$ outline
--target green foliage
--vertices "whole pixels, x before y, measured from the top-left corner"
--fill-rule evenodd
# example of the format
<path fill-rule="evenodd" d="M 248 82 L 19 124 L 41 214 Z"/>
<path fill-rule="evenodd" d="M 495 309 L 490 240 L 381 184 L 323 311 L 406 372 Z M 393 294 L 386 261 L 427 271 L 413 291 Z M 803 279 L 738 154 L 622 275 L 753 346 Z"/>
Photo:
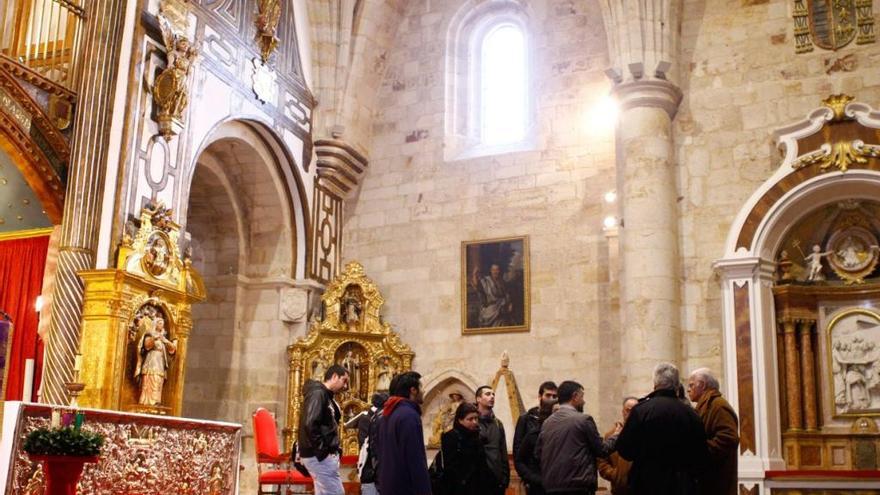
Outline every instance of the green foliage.
<path fill-rule="evenodd" d="M 104 435 L 69 427 L 52 429 L 42 428 L 37 429 L 28 434 L 23 447 L 24 451 L 29 454 L 40 455 L 94 456 L 99 455 L 104 442 Z"/>

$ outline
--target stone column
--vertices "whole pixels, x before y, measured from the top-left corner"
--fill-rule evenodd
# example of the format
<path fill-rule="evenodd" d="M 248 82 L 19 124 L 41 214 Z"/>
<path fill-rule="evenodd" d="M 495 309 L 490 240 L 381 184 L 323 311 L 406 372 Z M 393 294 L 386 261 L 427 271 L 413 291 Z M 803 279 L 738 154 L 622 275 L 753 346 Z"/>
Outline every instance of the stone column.
<path fill-rule="evenodd" d="M 796 337 L 796 322 L 788 320 L 782 323 L 783 328 L 785 371 L 786 402 L 788 417 L 788 431 L 801 431 L 803 423 L 801 401 L 800 365 L 799 367 Z"/>
<path fill-rule="evenodd" d="M 811 320 L 803 320 L 799 322 L 800 341 L 801 345 L 800 350 L 802 383 L 803 387 L 803 402 L 804 426 L 807 431 L 814 431 L 818 430 L 817 405 L 815 371 L 815 359 L 812 344 L 812 330 L 814 322 Z"/>
<path fill-rule="evenodd" d="M 652 368 L 662 361 L 678 363 L 680 355 L 680 277 L 678 238 L 678 209 L 672 133 L 672 121 L 681 99 L 681 91 L 668 81 L 646 80 L 620 84 L 613 89 L 621 108 L 619 128 L 618 184 L 620 188 L 622 263 L 622 308 L 624 327 L 624 388 L 627 393 L 643 393 L 651 388 Z"/>
<path fill-rule="evenodd" d="M 681 272 L 679 264 L 678 213 L 672 120 L 676 114 L 682 95 L 676 84 L 682 0 L 606 0 L 601 3 L 612 65 L 605 71 L 614 84 L 612 94 L 620 104 L 617 139 L 618 198 L 621 210 L 621 310 L 623 326 L 622 365 L 624 393 L 643 394 L 652 388 L 652 370 L 659 362 L 665 361 L 680 365 L 681 330 L 680 325 Z"/>
<path fill-rule="evenodd" d="M 65 383 L 72 381 L 74 356 L 79 347 L 83 294 L 83 284 L 77 275 L 78 271 L 93 268 L 99 231 L 105 169 L 110 138 L 109 133 L 113 112 L 112 106 L 117 78 L 126 1 L 122 0 L 89 2 L 77 56 L 89 62 L 81 65 L 81 73 L 77 83 L 77 103 L 73 128 L 73 145 L 70 159 L 67 189 L 61 232 L 54 297 L 52 307 L 50 328 L 46 345 L 46 357 L 42 388 L 42 400 L 47 403 L 68 404 Z"/>

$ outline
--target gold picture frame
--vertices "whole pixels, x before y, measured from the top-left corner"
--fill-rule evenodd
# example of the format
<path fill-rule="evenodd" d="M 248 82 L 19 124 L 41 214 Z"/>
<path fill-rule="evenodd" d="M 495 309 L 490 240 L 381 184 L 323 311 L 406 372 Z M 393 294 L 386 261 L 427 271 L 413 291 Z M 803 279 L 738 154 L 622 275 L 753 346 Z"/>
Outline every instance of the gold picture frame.
<path fill-rule="evenodd" d="M 518 332 L 528 332 L 530 328 L 530 267 L 529 236 L 516 236 L 475 241 L 462 241 L 461 246 L 461 331 L 463 335 L 476 334 Z"/>

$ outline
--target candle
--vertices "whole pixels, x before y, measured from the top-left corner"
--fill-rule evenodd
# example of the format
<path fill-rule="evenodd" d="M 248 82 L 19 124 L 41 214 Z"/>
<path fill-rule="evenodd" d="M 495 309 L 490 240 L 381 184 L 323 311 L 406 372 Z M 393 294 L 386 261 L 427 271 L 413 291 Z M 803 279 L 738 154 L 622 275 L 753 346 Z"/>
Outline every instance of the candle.
<path fill-rule="evenodd" d="M 79 371 L 81 370 L 82 360 L 82 355 L 78 353 L 75 357 L 75 361 L 73 370 L 75 371 Z"/>
<path fill-rule="evenodd" d="M 61 413 L 57 409 L 53 409 L 51 415 L 50 427 L 53 428 L 59 428 L 61 424 Z"/>
<path fill-rule="evenodd" d="M 75 430 L 80 431 L 81 427 L 84 422 L 84 413 L 80 412 L 79 411 L 76 415 L 75 420 Z"/>
<path fill-rule="evenodd" d="M 24 402 L 30 402 L 32 399 L 34 372 L 34 359 L 25 359 L 25 366 L 23 387 L 22 400 Z"/>
<path fill-rule="evenodd" d="M 74 414 L 70 412 L 65 412 L 62 416 L 62 425 L 65 429 L 66 428 L 70 427 L 73 423 L 74 419 Z"/>

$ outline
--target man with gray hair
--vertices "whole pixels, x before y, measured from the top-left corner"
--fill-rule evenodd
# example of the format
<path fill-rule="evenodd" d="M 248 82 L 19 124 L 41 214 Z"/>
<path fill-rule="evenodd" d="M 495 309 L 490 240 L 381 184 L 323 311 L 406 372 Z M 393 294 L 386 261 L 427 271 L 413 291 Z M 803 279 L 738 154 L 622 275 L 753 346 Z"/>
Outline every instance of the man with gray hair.
<path fill-rule="evenodd" d="M 702 423 L 694 410 L 676 398 L 676 389 L 679 384 L 679 371 L 673 364 L 661 363 L 654 370 L 654 391 L 640 400 L 632 410 L 617 441 L 617 450 L 623 458 L 632 462 L 629 478 L 629 493 L 660 495 L 695 495 L 697 491 L 697 476 L 706 454 L 705 434 Z"/>
<path fill-rule="evenodd" d="M 737 495 L 737 466 L 738 462 L 737 447 L 739 442 L 738 431 L 738 421 L 736 413 L 720 392 L 718 381 L 708 368 L 701 368 L 692 372 L 689 378 L 687 388 L 688 398 L 696 404 L 696 410 L 703 423 L 707 439 L 708 458 L 705 471 L 701 477 L 699 491 L 700 495 Z"/>

